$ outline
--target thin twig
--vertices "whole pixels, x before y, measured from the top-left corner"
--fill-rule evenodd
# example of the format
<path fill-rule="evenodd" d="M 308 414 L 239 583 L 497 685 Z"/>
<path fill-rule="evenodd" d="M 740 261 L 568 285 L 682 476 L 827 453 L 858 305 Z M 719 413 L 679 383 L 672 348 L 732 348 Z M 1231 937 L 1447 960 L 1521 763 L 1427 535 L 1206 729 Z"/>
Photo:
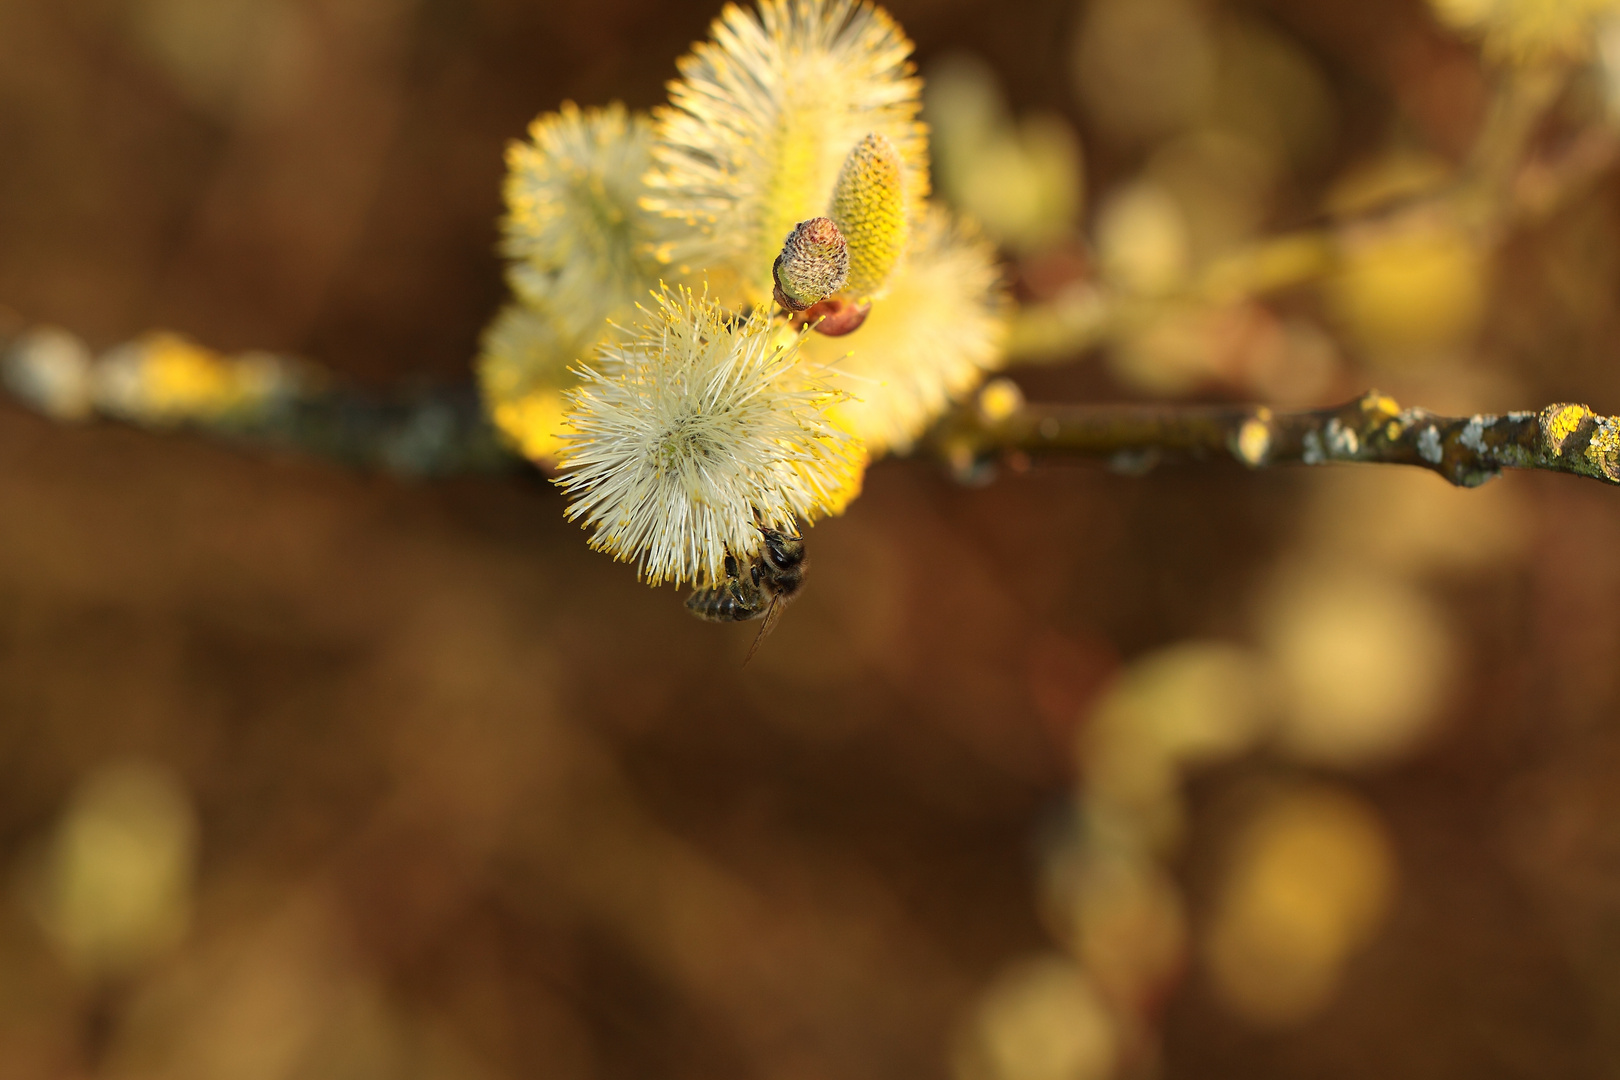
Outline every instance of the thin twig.
<path fill-rule="evenodd" d="M 1102 459 L 1129 471 L 1142 471 L 1164 460 L 1228 458 L 1255 469 L 1288 464 L 1366 463 L 1411 465 L 1431 470 L 1457 486 L 1474 487 L 1510 468 L 1563 472 L 1620 485 L 1620 418 L 1599 416 L 1583 405 L 1555 404 L 1539 411 L 1449 418 L 1418 408 L 1403 409 L 1389 396 L 1373 391 L 1338 407 L 1298 412 L 1275 412 L 1264 406 L 1017 405 L 993 412 L 980 403 L 962 408 L 935 431 L 934 447 L 960 475 L 969 476 L 1002 459 Z"/>

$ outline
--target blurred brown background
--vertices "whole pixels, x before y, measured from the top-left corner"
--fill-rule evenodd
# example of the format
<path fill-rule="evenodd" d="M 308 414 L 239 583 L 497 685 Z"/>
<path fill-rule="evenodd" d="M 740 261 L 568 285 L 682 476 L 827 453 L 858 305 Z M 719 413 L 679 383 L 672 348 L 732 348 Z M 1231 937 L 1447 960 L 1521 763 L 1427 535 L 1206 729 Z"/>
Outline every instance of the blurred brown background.
<path fill-rule="evenodd" d="M 882 462 L 849 514 L 814 529 L 812 583 L 745 671 L 752 628 L 703 625 L 585 545 L 539 476 L 412 483 L 181 435 L 51 423 L 6 402 L 0 421 L 0 1076 L 141 1078 L 944 1077 L 999 971 L 1064 944 L 1041 899 L 1080 791 L 1074 748 L 1099 699 L 1140 656 L 1191 638 L 1244 642 L 1300 676 L 1333 714 L 1340 622 L 1318 633 L 1312 589 L 1367 579 L 1392 600 L 1365 618 L 1394 651 L 1346 638 L 1399 732 L 1375 754 L 1311 752 L 1311 730 L 1190 774 L 1183 835 L 1168 866 L 1190 931 L 1147 1014 L 1159 1050 L 1120 1068 L 1169 1076 L 1605 1076 L 1620 1071 L 1620 737 L 1620 496 L 1586 480 L 1513 474 L 1476 493 L 1449 492 L 1435 477 L 1173 469 L 1138 478 L 1056 467 L 964 489 L 927 461 Z M 224 349 L 275 348 L 311 357 L 366 385 L 462 380 L 503 288 L 494 249 L 504 142 L 561 99 L 650 107 L 715 12 L 708 0 L 0 0 L 0 301 L 24 322 L 63 324 L 101 348 L 159 326 Z M 1316 388 L 1324 403 L 1376 384 L 1435 408 L 1529 408 L 1565 398 L 1620 411 L 1614 328 L 1618 189 L 1611 178 L 1505 242 L 1465 345 L 1444 361 L 1400 366 L 1346 336 Z M 1316 149 L 1279 171 L 1259 199 L 1256 230 L 1309 221 L 1337 179 L 1395 142 L 1455 162 L 1482 121 L 1488 78 L 1474 49 L 1403 0 L 1280 0 L 1202 8 L 1287 42 L 1332 107 Z M 1332 959 L 1331 991 L 1308 1010 L 1247 1008 L 1219 944 L 1241 832 L 1269 791 L 1323 784 L 1357 809 L 1388 864 L 1364 941 Z M 895 1 L 922 67 L 966 51 L 989 63 L 1016 113 L 1054 112 L 1080 133 L 1088 191 L 1102 198 L 1144 170 L 1152 149 L 1096 117 L 1073 73 L 1088 30 L 1085 4 Z M 1103 399 L 1143 393 L 1142 384 L 1089 360 L 1013 373 L 1033 398 Z M 1255 386 L 1217 371 L 1192 380 L 1198 397 L 1254 396 Z"/>

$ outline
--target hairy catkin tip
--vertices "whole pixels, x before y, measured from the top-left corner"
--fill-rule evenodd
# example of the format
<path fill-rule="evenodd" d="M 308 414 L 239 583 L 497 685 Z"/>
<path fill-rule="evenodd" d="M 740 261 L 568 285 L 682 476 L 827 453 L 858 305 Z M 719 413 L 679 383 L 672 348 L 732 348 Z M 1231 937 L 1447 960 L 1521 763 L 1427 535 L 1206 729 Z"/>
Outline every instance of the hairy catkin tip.
<path fill-rule="evenodd" d="M 798 223 L 790 233 L 773 267 L 775 300 L 789 312 L 801 312 L 843 288 L 849 274 L 849 253 L 846 241 L 837 225 L 828 217 L 817 217 Z"/>
<path fill-rule="evenodd" d="M 865 136 L 846 157 L 835 185 L 830 214 L 847 241 L 849 252 L 848 292 L 859 299 L 880 293 L 904 250 L 907 238 L 907 224 L 901 159 L 892 142 L 882 134 L 872 133 Z"/>

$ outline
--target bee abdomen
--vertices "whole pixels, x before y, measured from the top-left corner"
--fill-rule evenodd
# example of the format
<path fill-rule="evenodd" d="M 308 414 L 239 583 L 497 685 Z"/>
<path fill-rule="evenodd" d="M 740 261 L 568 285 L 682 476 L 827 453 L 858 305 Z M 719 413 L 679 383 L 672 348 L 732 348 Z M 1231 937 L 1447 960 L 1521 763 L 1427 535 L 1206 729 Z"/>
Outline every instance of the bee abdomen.
<path fill-rule="evenodd" d="M 686 608 L 697 617 L 711 621 L 746 621 L 760 616 L 764 611 L 763 605 L 750 603 L 728 587 L 697 589 L 685 601 Z"/>

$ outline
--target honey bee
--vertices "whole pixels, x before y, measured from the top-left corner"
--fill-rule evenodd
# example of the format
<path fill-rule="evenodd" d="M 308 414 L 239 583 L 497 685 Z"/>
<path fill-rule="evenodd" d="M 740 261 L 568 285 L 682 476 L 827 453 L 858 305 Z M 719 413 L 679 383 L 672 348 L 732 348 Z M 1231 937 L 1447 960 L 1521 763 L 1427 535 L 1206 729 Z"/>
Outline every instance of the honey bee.
<path fill-rule="evenodd" d="M 749 561 L 745 573 L 737 558 L 728 549 L 724 563 L 726 580 L 720 584 L 696 590 L 685 601 L 686 606 L 696 617 L 711 621 L 740 622 L 763 617 L 764 621 L 748 654 L 749 660 L 780 616 L 784 603 L 794 597 L 802 586 L 807 565 L 803 535 L 792 535 L 760 525 L 763 541 L 761 548 Z"/>

